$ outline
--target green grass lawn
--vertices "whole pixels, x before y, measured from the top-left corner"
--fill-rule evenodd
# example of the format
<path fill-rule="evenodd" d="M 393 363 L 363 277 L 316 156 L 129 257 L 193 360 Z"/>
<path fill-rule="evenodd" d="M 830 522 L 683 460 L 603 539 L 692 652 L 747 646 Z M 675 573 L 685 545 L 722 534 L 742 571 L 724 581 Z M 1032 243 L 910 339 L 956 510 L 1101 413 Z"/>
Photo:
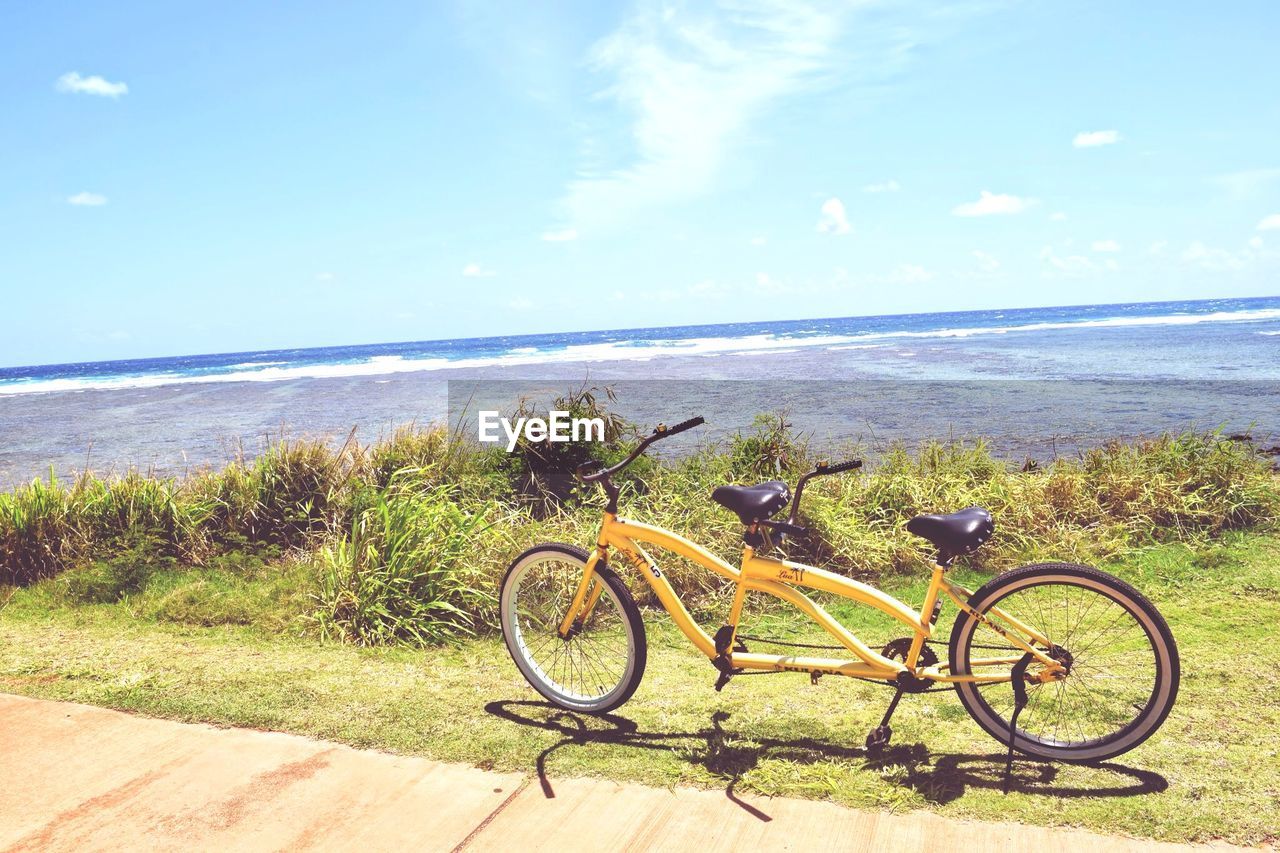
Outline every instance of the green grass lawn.
<path fill-rule="evenodd" d="M 636 696 L 614 714 L 597 718 L 556 711 L 524 684 L 496 637 L 441 648 L 364 648 L 322 643 L 290 622 L 297 587 L 281 569 L 266 569 L 248 581 L 193 570 L 157 575 L 142 592 L 113 605 L 62 604 L 52 580 L 12 594 L 0 615 L 0 690 L 42 698 L 83 702 L 168 718 L 294 732 L 352 744 L 507 770 L 541 772 L 553 789 L 558 779 L 589 774 L 666 786 L 682 784 L 830 800 L 850 806 L 904 810 L 927 808 L 949 816 L 1082 826 L 1101 831 L 1172 840 L 1269 841 L 1280 835 L 1280 634 L 1280 537 L 1238 534 L 1197 550 L 1180 545 L 1157 547 L 1106 567 L 1144 589 L 1165 615 L 1181 645 L 1183 678 L 1179 701 L 1165 725 L 1148 743 L 1112 762 L 1090 768 L 1018 760 L 1011 794 L 1002 793 L 1004 750 L 969 720 L 955 697 L 947 693 L 906 697 L 895 718 L 893 748 L 874 761 L 861 748 L 892 693 L 881 687 L 827 676 L 816 687 L 797 674 L 737 678 L 719 694 L 712 689 L 715 672 L 657 612 L 649 612 L 650 667 Z M 871 641 L 891 639 L 887 625 L 859 614 L 840 613 Z M 915 579 L 898 578 L 887 586 L 907 602 L 920 601 L 924 570 Z M 796 626 L 774 616 L 753 629 L 790 630 Z M 237 607 L 257 615 L 233 619 Z M 950 626 L 950 608 L 939 623 Z"/>

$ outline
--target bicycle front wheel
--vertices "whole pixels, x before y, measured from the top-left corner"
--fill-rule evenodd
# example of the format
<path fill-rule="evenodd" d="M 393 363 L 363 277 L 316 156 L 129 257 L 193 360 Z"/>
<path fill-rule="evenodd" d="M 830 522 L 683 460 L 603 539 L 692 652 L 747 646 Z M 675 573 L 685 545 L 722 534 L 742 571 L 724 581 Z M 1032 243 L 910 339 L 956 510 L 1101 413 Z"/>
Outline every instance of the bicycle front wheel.
<path fill-rule="evenodd" d="M 506 646 L 518 668 L 532 687 L 557 706 L 578 712 L 603 713 L 622 705 L 635 691 L 643 675 L 647 658 L 647 646 L 641 615 L 623 581 L 602 561 L 597 564 L 588 600 L 595 600 L 586 619 L 579 620 L 568 638 L 561 637 L 558 628 L 572 604 L 589 555 L 575 546 L 554 543 L 536 546 L 517 557 L 504 576 L 500 597 L 500 620 Z"/>
<path fill-rule="evenodd" d="M 1016 634 L 1015 621 L 1036 631 L 1049 641 L 1039 648 L 1067 669 L 1062 679 L 1028 683 L 1028 702 L 1017 718 L 1013 747 L 1035 757 L 1070 762 L 1099 762 L 1132 750 L 1153 734 L 1164 721 L 1177 698 L 1181 667 L 1174 638 L 1157 609 L 1130 584 L 1091 567 L 1055 562 L 1022 567 L 999 576 L 974 593 L 968 604 L 1002 629 Z M 1022 653 L 999 633 L 963 610 L 957 617 L 950 640 L 951 672 L 958 674 L 1009 674 L 1009 659 Z M 999 741 L 1008 744 L 1015 695 L 1008 682 L 991 684 L 957 683 L 960 702 L 981 727 Z M 1034 676 L 1038 667 L 1032 663 L 1027 676 Z"/>

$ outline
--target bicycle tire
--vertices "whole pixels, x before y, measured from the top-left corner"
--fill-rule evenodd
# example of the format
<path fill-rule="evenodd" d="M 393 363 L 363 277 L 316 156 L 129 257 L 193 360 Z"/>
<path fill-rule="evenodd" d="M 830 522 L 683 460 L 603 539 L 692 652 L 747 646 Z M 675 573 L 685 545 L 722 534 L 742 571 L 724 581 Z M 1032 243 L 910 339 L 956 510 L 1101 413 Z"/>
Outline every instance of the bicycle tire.
<path fill-rule="evenodd" d="M 596 564 L 595 573 L 605 585 L 589 626 L 568 640 L 546 636 L 539 638 L 539 649 L 548 647 L 558 664 L 550 666 L 536 659 L 535 649 L 525 627 L 534 628 L 531 624 L 521 625 L 520 586 L 530 571 L 541 563 L 558 560 L 571 569 L 566 576 L 572 581 L 558 612 L 562 614 L 571 603 L 573 592 L 589 557 L 583 549 L 563 543 L 545 543 L 529 549 L 515 558 L 504 575 L 500 595 L 500 622 L 507 650 L 526 681 L 540 694 L 554 704 L 567 710 L 596 714 L 606 713 L 625 703 L 640 685 L 647 663 L 647 640 L 640 612 L 625 584 L 603 561 Z M 626 662 L 614 675 L 606 664 L 585 651 L 585 643 L 591 631 L 609 618 L 600 607 L 607 602 L 617 611 L 617 623 L 608 622 L 611 628 L 621 631 L 626 643 Z M 575 677 L 582 683 L 613 681 L 609 684 L 600 684 L 597 695 L 571 690 L 562 680 Z M 543 619 L 542 633 L 546 633 L 552 623 Z M 564 643 L 562 648 L 555 648 L 556 641 Z"/>
<path fill-rule="evenodd" d="M 1092 567 L 1066 563 L 1045 563 L 1020 567 L 991 580 L 972 595 L 968 605 L 981 614 L 1020 591 L 1049 586 L 1082 588 L 1102 596 L 1117 606 L 1130 617 L 1137 623 L 1150 646 L 1154 672 L 1153 687 L 1134 718 L 1111 734 L 1083 738 L 1078 742 L 1033 734 L 1019 725 L 1014 734 L 1013 748 L 1030 756 L 1071 763 L 1092 763 L 1110 759 L 1136 748 L 1160 728 L 1176 701 L 1180 679 L 1180 658 L 1171 630 L 1155 606 L 1130 584 Z M 1001 743 L 1009 745 L 1009 715 L 1000 713 L 985 696 L 983 691 L 1013 690 L 1002 683 L 983 688 L 973 683 L 956 683 L 961 703 L 981 728 Z M 949 645 L 951 673 L 971 674 L 975 635 L 981 623 L 962 609 L 954 622 Z M 1074 664 L 1078 671 L 1089 672 L 1078 659 Z M 1082 612 L 1077 618 L 1077 628 L 1088 616 Z M 1069 674 L 1060 684 L 1069 684 L 1073 676 Z M 1069 608 L 1071 590 L 1064 590 Z M 1142 684 L 1138 684 L 1136 695 L 1142 695 Z"/>

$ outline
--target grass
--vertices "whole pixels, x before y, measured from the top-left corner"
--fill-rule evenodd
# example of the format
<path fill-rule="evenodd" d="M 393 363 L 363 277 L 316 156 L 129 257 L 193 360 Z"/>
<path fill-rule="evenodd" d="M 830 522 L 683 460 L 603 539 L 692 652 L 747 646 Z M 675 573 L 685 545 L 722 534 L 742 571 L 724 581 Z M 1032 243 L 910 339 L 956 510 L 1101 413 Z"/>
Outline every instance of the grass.
<path fill-rule="evenodd" d="M 413 476 L 413 468 L 394 475 L 390 484 L 367 495 L 353 514 L 351 532 L 321 551 L 321 571 L 316 619 L 321 635 L 365 645 L 376 645 L 404 641 L 426 644 L 477 633 L 477 614 L 491 611 L 497 596 L 482 567 L 475 561 L 471 543 L 483 533 L 488 507 L 468 512 L 451 500 L 449 487 L 422 488 Z"/>
<path fill-rule="evenodd" d="M 997 535 L 958 570 L 972 588 L 1003 568 L 1048 558 L 1105 564 L 1156 600 L 1182 645 L 1184 679 L 1179 704 L 1156 737 L 1120 762 L 1085 769 L 1021 761 L 1012 794 L 1001 795 L 1001 747 L 978 730 L 951 695 L 912 696 L 895 718 L 895 747 L 874 761 L 860 747 L 889 696 L 883 688 L 827 677 L 814 688 L 796 677 L 738 678 L 720 695 L 710 689 L 715 673 L 666 622 L 650 614 L 650 669 L 637 695 L 617 715 L 588 719 L 537 703 L 494 635 L 497 582 L 513 556 L 542 540 L 591 543 L 599 520 L 600 495 L 576 485 L 570 472 L 587 459 L 620 459 L 639 430 L 606 412 L 611 394 L 584 388 L 556 404 L 577 416 L 607 415 L 608 446 L 521 444 L 514 454 L 477 448 L 445 430 L 407 428 L 372 446 L 281 439 L 260 457 L 176 481 L 129 470 L 120 476 L 37 481 L 0 497 L 0 690 L 93 703 L 168 717 L 276 729 L 499 769 L 542 770 L 550 777 L 589 773 L 653 783 L 719 786 L 896 809 L 931 808 L 948 815 L 1081 825 L 1104 831 L 1178 840 L 1274 841 L 1280 790 L 1277 690 L 1280 486 L 1268 463 L 1246 443 L 1198 432 L 1110 445 L 1044 465 L 1010 465 L 979 443 L 935 443 L 893 450 L 860 473 L 822 478 L 806 490 L 802 519 L 813 535 L 788 541 L 789 556 L 879 583 L 914 605 L 923 595 L 922 548 L 903 528 L 911 515 L 981 504 L 996 514 Z M 741 435 L 662 462 L 644 457 L 619 478 L 626 515 L 681 531 L 728 557 L 740 548 L 741 525 L 706 497 L 720 483 L 796 478 L 816 457 L 779 414 Z M 662 554 L 664 574 L 710 628 L 722 621 L 730 591 L 715 575 Z M 898 634 L 875 614 L 824 601 L 833 614 L 876 645 Z M 804 640 L 806 628 L 778 609 L 754 612 L 746 631 Z M 648 585 L 626 572 L 641 604 L 653 604 Z"/>
<path fill-rule="evenodd" d="M 548 539 L 587 541 L 598 521 L 599 494 L 574 483 L 572 469 L 590 457 L 613 461 L 625 452 L 636 430 L 609 416 L 606 444 L 522 444 L 514 454 L 470 444 L 441 429 L 401 430 L 385 441 L 366 447 L 350 439 L 337 449 L 319 441 L 280 440 L 259 457 L 182 480 L 156 478 L 134 470 L 106 479 L 88 473 L 69 483 L 40 479 L 0 497 L 0 584 L 24 585 L 91 563 L 147 552 L 194 567 L 243 550 L 288 549 L 327 553 L 363 572 L 382 572 L 382 563 L 357 560 L 351 543 L 368 529 L 371 496 L 380 496 L 403 537 L 454 508 L 461 514 L 471 560 L 451 563 L 465 573 L 453 586 L 475 583 L 477 566 L 488 580 L 496 579 L 508 560 L 531 542 Z M 897 447 L 864 472 L 820 479 L 807 490 L 803 519 L 814 535 L 790 542 L 791 556 L 865 578 L 912 568 L 919 546 L 902 527 L 913 514 L 982 504 L 999 518 L 999 536 L 976 557 L 984 568 L 1002 568 L 1046 556 L 1097 561 L 1147 544 L 1198 539 L 1272 523 L 1280 514 L 1280 496 L 1269 464 L 1247 444 L 1211 434 L 1189 433 L 1103 447 L 1049 464 L 1017 467 L 995 458 L 983 443 L 928 443 L 913 453 Z M 777 477 L 793 482 L 816 458 L 781 416 L 771 416 L 746 433 L 662 464 L 644 457 L 620 477 L 627 513 L 679 529 L 726 551 L 736 548 L 740 531 L 733 518 L 705 498 L 716 485 Z M 712 593 L 701 574 L 676 565 L 667 576 L 685 596 Z M 577 417 L 604 412 L 602 398 L 586 390 L 560 402 Z M 474 624 L 490 623 L 492 602 L 476 596 L 462 603 Z M 441 633 L 425 623 L 384 636 L 436 638 Z M 448 607 L 421 611 L 424 620 L 440 619 Z M 386 586 L 374 583 L 363 587 L 382 595 Z"/>
<path fill-rule="evenodd" d="M 1280 706 L 1270 700 L 1280 688 L 1280 536 L 1232 532 L 1215 541 L 1153 546 L 1110 561 L 1105 567 L 1144 589 L 1163 611 L 1181 644 L 1184 677 L 1180 699 L 1163 728 L 1138 750 L 1095 768 L 1018 761 L 1012 793 L 1000 793 L 1003 754 L 947 693 L 906 698 L 895 719 L 894 745 L 885 758 L 870 760 L 860 746 L 889 697 L 883 688 L 829 677 L 812 687 L 802 676 L 740 678 L 715 694 L 713 671 L 657 613 L 646 614 L 651 643 L 649 672 L 635 697 L 612 716 L 593 718 L 553 710 L 524 684 L 496 637 L 483 636 L 432 647 L 326 642 L 303 628 L 314 604 L 299 591 L 315 588 L 324 569 L 309 559 L 238 558 L 196 569 L 174 564 L 157 566 L 140 586 L 102 603 L 84 604 L 69 591 L 74 571 L 0 598 L 0 690 L 46 698 L 85 702 L 158 716 L 294 732 L 402 753 L 531 773 L 541 768 L 552 789 L 561 777 L 596 775 L 666 786 L 682 784 L 824 799 L 859 807 L 932 810 L 947 816 L 1064 825 L 1167 840 L 1260 843 L 1280 838 Z M 843 609 L 838 614 L 871 641 L 883 642 L 894 635 L 884 622 L 864 611 Z M 889 589 L 913 604 L 923 594 L 924 572 L 890 576 Z M 755 614 L 752 631 L 778 633 L 798 628 L 781 613 Z M 963 567 L 960 581 L 976 586 L 984 572 Z"/>

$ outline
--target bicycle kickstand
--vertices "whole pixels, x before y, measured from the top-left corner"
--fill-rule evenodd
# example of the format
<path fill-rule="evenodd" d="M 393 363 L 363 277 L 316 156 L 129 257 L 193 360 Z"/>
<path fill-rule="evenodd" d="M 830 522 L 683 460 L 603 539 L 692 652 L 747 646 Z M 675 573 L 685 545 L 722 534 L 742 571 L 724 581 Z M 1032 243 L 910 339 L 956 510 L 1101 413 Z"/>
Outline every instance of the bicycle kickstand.
<path fill-rule="evenodd" d="M 892 729 L 889 725 L 890 720 L 896 709 L 904 693 L 900 686 L 896 691 L 879 725 L 870 732 L 866 738 L 865 745 L 869 754 L 878 752 L 888 744 L 892 735 Z"/>
<path fill-rule="evenodd" d="M 1027 703 L 1028 699 L 1025 677 L 1027 668 L 1033 657 L 1031 653 L 1027 652 L 1015 663 L 1011 670 L 1011 682 L 1014 693 L 1014 707 L 1010 718 L 1008 744 L 1003 791 L 1006 795 L 1010 792 L 1012 776 L 1012 768 L 1014 756 L 1014 745 L 1016 734 L 1016 725 L 1018 717 Z"/>

